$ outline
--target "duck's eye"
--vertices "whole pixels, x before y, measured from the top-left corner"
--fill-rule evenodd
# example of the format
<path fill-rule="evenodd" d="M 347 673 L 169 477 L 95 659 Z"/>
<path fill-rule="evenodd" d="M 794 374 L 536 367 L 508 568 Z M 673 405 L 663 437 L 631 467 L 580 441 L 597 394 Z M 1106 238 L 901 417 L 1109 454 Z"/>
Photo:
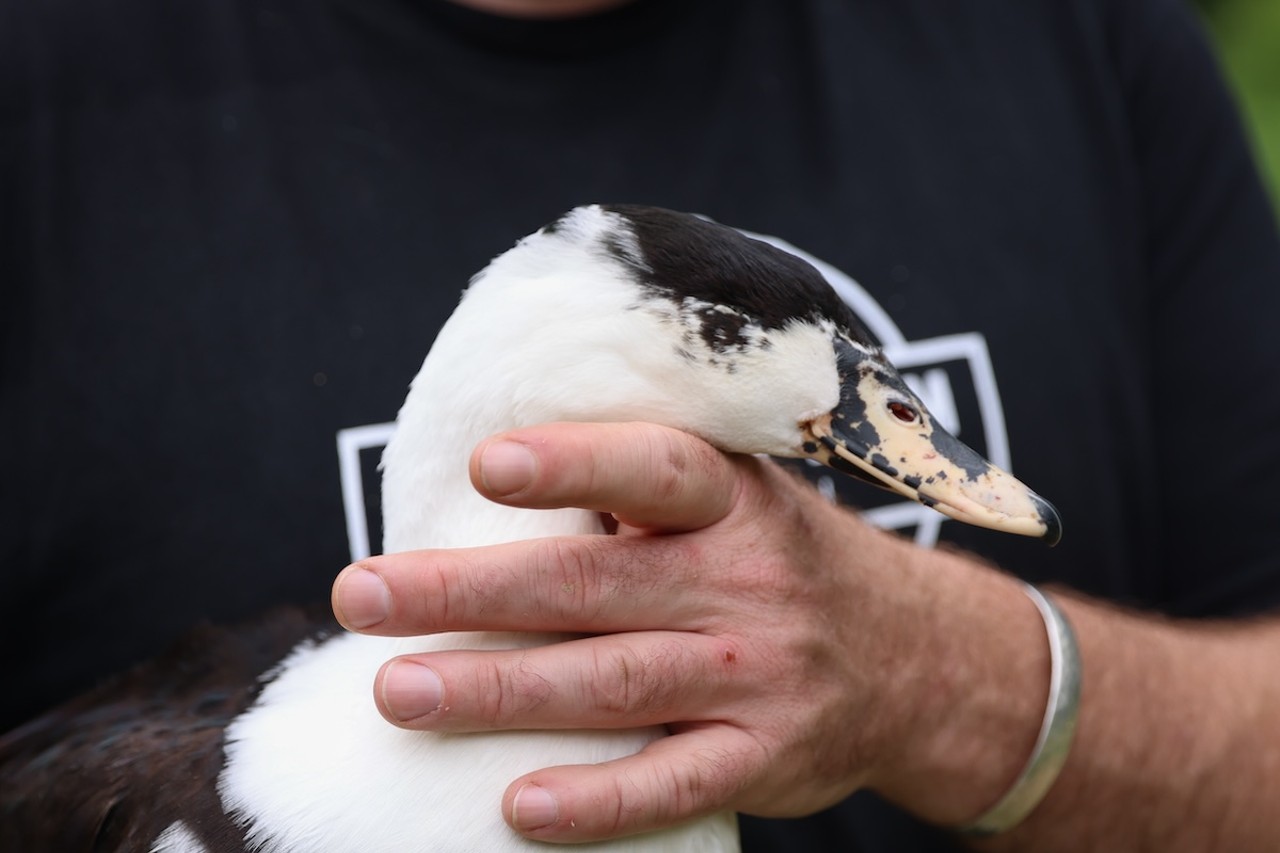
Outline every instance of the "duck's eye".
<path fill-rule="evenodd" d="M 895 401 L 888 403 L 888 407 L 891 413 L 899 420 L 905 423 L 915 423 L 919 418 L 917 411 L 912 407 L 900 402 Z"/>

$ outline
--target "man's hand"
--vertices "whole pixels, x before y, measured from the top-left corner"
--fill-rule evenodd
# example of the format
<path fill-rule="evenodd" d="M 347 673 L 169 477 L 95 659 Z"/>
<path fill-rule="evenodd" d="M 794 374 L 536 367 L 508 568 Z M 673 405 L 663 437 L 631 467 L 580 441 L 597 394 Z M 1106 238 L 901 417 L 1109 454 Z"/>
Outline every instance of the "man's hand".
<path fill-rule="evenodd" d="M 912 800 L 916 809 L 945 822 L 966 820 L 998 796 L 1031 748 L 1042 710 L 1048 660 L 1036 611 L 1006 579 L 951 557 L 918 550 L 826 502 L 811 487 L 764 459 L 727 456 L 687 434 L 643 424 L 559 424 L 497 436 L 476 448 L 471 479 L 482 494 L 503 504 L 536 508 L 575 506 L 613 514 L 617 535 L 556 538 L 469 549 L 414 552 L 373 558 L 346 569 L 334 585 L 334 608 L 343 625 L 369 634 L 410 635 L 459 630 L 576 632 L 593 636 L 529 650 L 416 654 L 392 661 L 380 671 L 374 691 L 383 716 L 405 728 L 451 731 L 530 728 L 604 728 L 667 724 L 672 733 L 635 756 L 601 765 L 548 768 L 513 781 L 502 804 L 509 823 L 532 838 L 582 840 L 643 831 L 725 808 L 774 816 L 812 813 L 867 785 Z M 956 734 L 937 720 L 952 713 L 957 685 L 972 688 L 970 654 L 957 655 L 946 613 L 974 609 L 1005 620 L 1008 642 L 1033 650 L 1000 679 L 1014 691 L 993 690 L 1001 711 L 982 724 L 980 747 L 937 743 Z M 933 773 L 936 748 L 971 767 L 959 787 L 934 780 L 922 797 L 911 772 Z"/>

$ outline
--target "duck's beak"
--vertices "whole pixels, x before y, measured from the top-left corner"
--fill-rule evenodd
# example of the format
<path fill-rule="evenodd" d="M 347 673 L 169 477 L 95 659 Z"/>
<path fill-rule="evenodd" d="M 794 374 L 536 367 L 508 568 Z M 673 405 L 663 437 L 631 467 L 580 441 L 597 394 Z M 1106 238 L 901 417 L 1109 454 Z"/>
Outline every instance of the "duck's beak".
<path fill-rule="evenodd" d="M 1042 538 L 1051 546 L 1059 541 L 1063 527 L 1055 508 L 1011 475 L 993 465 L 938 425 L 919 399 L 882 356 L 838 338 L 835 344 L 841 387 L 840 403 L 834 410 L 803 425 L 806 438 L 801 453 L 834 468 L 880 485 L 935 509 L 952 519 L 992 529 Z"/>

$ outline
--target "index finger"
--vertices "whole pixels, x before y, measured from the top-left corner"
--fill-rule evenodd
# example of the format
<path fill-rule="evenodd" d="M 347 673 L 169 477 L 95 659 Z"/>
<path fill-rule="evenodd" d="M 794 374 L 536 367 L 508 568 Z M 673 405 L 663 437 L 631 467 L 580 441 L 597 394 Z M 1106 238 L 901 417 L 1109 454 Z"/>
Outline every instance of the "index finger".
<path fill-rule="evenodd" d="M 737 501 L 741 485 L 734 461 L 702 440 L 684 432 L 647 423 L 556 423 L 506 432 L 483 441 L 473 453 L 470 462 L 471 482 L 488 499 L 511 506 L 534 508 L 575 507 L 611 513 L 624 525 L 672 532 L 691 531 L 724 519 Z"/>
<path fill-rule="evenodd" d="M 393 553 L 367 558 L 342 570 L 332 587 L 331 602 L 338 621 L 350 630 L 387 636 L 408 636 L 446 631 L 588 632 L 593 633 L 640 630 L 653 628 L 680 629 L 701 626 L 714 610 L 708 596 L 691 589 L 696 552 L 683 537 L 620 537 L 589 535 L 520 541 L 482 547 Z"/>

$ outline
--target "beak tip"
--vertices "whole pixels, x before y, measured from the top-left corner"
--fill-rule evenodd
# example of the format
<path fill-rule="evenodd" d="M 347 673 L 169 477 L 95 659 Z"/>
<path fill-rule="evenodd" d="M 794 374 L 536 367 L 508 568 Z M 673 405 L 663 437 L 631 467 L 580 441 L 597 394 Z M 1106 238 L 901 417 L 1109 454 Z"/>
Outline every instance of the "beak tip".
<path fill-rule="evenodd" d="M 1041 520 L 1045 526 L 1045 530 L 1041 538 L 1050 548 L 1056 545 L 1061 541 L 1063 527 L 1060 515 L 1053 505 L 1037 495 L 1032 495 L 1033 499 L 1036 505 Z"/>

